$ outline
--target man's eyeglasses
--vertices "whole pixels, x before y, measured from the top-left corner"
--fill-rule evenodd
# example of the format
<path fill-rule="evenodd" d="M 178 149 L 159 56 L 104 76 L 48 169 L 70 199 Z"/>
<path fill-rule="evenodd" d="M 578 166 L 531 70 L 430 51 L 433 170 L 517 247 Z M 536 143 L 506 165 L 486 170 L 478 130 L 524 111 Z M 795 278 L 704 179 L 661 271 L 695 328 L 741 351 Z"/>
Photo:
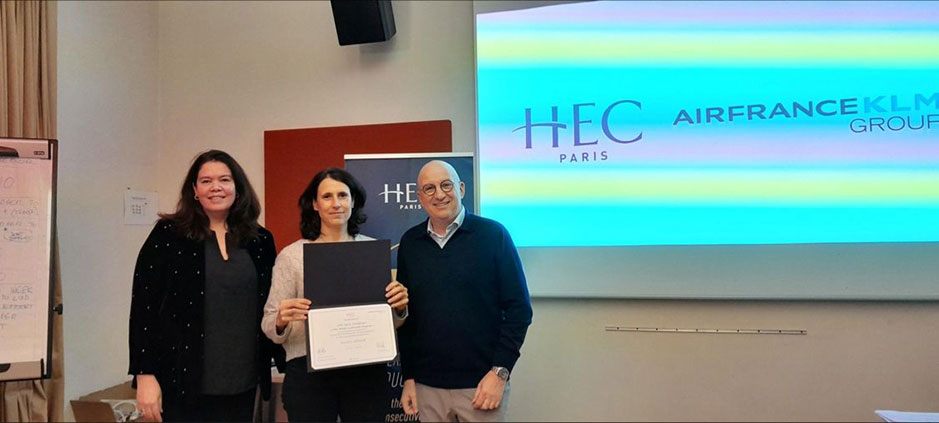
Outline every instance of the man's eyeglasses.
<path fill-rule="evenodd" d="M 435 195 L 437 191 L 437 186 L 433 184 L 427 184 L 421 187 L 421 191 L 425 196 L 431 197 Z M 449 180 L 444 180 L 439 185 L 440 189 L 445 193 L 453 192 L 454 187 L 454 183 Z"/>

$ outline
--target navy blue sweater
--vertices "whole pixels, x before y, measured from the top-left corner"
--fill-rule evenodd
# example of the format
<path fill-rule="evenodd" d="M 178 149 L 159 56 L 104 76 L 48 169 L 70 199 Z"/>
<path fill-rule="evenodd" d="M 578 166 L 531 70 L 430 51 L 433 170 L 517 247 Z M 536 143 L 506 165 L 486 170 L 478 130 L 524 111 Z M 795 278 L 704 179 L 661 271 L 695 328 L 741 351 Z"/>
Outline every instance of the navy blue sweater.
<path fill-rule="evenodd" d="M 409 290 L 409 316 L 399 331 L 402 374 L 405 380 L 413 378 L 419 383 L 437 388 L 452 389 L 474 388 L 493 365 L 513 369 L 532 318 L 532 312 L 526 281 L 517 251 L 506 229 L 498 222 L 466 213 L 463 223 L 442 249 L 426 232 L 427 222 L 412 227 L 402 237 L 399 249 L 397 278 Z"/>

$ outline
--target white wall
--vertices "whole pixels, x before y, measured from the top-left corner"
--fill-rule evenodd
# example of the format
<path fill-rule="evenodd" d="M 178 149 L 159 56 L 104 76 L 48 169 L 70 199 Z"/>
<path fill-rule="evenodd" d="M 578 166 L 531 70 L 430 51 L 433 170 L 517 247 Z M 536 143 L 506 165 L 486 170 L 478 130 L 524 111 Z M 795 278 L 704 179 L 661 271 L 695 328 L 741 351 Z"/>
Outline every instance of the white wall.
<path fill-rule="evenodd" d="M 393 3 L 398 33 L 391 42 L 380 45 L 339 47 L 328 2 L 166 2 L 156 5 L 63 3 L 60 7 L 60 134 L 62 149 L 60 224 L 66 308 L 67 399 L 118 382 L 126 370 L 126 324 L 133 259 L 146 230 L 119 225 L 119 190 L 126 186 L 159 189 L 163 210 L 172 210 L 179 183 L 193 155 L 212 146 L 230 151 L 244 166 L 263 196 L 263 130 L 419 120 L 452 119 L 455 150 L 472 150 L 475 141 L 472 2 L 398 2 Z M 510 418 L 517 420 L 873 420 L 875 408 L 939 409 L 939 359 L 939 303 L 675 301 L 535 299 L 535 319 L 513 378 Z M 604 332 L 605 325 L 720 328 L 806 329 L 805 336 L 669 334 Z M 600 269 L 594 277 L 615 278 Z"/>
<path fill-rule="evenodd" d="M 511 418 L 516 420 L 593 421 L 878 421 L 874 409 L 939 410 L 939 359 L 939 307 L 934 303 L 843 302 L 558 300 L 542 299 L 534 301 L 535 318 L 514 376 Z M 805 329 L 808 335 L 757 335 L 625 332 L 606 332 L 604 326 L 730 329 Z"/>
<path fill-rule="evenodd" d="M 151 190 L 157 189 L 156 163 L 161 150 L 157 135 L 157 4 L 141 2 L 60 2 L 58 8 L 58 129 L 60 155 L 58 181 L 58 225 L 63 286 L 65 359 L 65 396 L 66 400 L 127 380 L 127 325 L 133 269 L 136 253 L 151 228 L 122 225 L 123 193 L 128 188 Z"/>
<path fill-rule="evenodd" d="M 263 196 L 263 134 L 265 130 L 444 119 L 453 121 L 454 144 L 470 152 L 475 142 L 474 63 L 471 36 L 473 29 L 472 2 L 394 2 L 393 7 L 398 33 L 386 44 L 339 47 L 329 2 L 236 2 L 160 2 L 160 63 L 162 152 L 159 173 L 169 176 L 161 181 L 161 192 L 169 193 L 178 189 L 175 175 L 182 177 L 191 158 L 202 149 L 219 148 L 228 151 L 243 165 L 259 194 Z M 161 197 L 165 207 L 171 206 L 171 195 Z"/>

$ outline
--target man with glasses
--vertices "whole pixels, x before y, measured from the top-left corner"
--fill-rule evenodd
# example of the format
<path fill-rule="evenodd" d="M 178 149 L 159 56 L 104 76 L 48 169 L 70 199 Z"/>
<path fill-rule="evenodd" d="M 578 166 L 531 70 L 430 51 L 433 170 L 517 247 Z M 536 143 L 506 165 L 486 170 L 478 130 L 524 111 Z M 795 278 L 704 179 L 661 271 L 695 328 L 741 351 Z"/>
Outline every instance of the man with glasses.
<path fill-rule="evenodd" d="M 519 355 L 532 315 L 527 285 L 519 257 L 511 237 L 501 224 L 466 212 L 461 201 L 465 194 L 465 186 L 452 166 L 445 162 L 436 160 L 428 163 L 420 171 L 417 182 L 421 206 L 428 215 L 428 220 L 408 230 L 402 237 L 399 249 L 397 280 L 409 288 L 409 318 L 399 330 L 402 374 L 405 381 L 401 400 L 404 411 L 412 416 L 420 411 L 422 421 L 505 421 L 508 396 L 508 379 Z"/>

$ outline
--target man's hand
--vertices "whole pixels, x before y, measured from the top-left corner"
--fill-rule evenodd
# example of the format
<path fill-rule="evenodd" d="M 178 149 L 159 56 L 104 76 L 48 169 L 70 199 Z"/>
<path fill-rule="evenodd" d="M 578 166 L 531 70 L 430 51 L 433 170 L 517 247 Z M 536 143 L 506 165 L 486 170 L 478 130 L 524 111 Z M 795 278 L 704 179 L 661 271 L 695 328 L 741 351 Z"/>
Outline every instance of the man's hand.
<path fill-rule="evenodd" d="M 472 405 L 475 409 L 486 410 L 495 410 L 500 406 L 504 391 L 506 382 L 497 376 L 494 372 L 490 370 L 479 383 L 477 387 L 472 401 Z"/>
<path fill-rule="evenodd" d="M 388 303 L 397 313 L 401 313 L 405 310 L 408 303 L 408 291 L 402 284 L 397 281 L 391 281 L 386 287 L 386 291 L 385 295 Z"/>
<path fill-rule="evenodd" d="M 401 402 L 403 410 L 407 415 L 414 415 L 418 413 L 418 403 L 416 391 L 415 379 L 408 379 L 403 382 Z"/>
<path fill-rule="evenodd" d="M 160 385 L 154 375 L 146 374 L 136 376 L 137 384 L 137 390 L 136 394 L 137 408 L 142 412 L 144 420 L 154 422 L 162 422 L 162 398 Z"/>

